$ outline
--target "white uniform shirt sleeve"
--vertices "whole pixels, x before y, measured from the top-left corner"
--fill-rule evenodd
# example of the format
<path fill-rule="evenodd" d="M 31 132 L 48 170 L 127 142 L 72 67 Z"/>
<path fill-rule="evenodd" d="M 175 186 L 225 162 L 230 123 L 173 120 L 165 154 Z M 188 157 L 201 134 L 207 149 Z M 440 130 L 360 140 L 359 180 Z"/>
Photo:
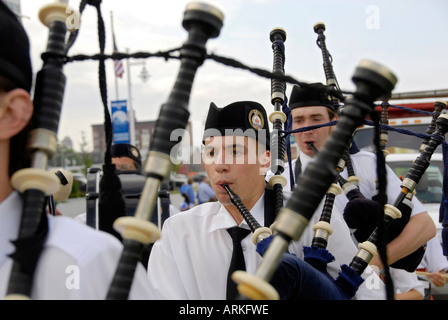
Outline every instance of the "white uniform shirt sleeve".
<path fill-rule="evenodd" d="M 31 295 L 32 300 L 68 300 L 75 299 L 92 300 L 90 299 L 101 300 L 105 299 L 123 249 L 121 243 L 113 236 L 104 232 L 97 231 L 70 218 L 59 216 L 48 216 L 49 222 L 49 230 L 44 247 L 36 267 Z M 0 204 L 0 297 L 5 295 L 13 260 L 7 256 L 15 250 L 9 240 L 16 239 L 17 235 L 22 204 L 17 193 L 12 193 L 8 199 Z M 130 292 L 129 299 L 149 299 L 149 287 L 143 265 L 139 263 L 136 270 Z"/>
<path fill-rule="evenodd" d="M 401 269 L 389 268 L 392 279 L 394 284 L 394 288 L 397 293 L 404 293 L 409 291 L 413 289 L 421 293 L 424 297 L 424 287 L 422 283 L 418 279 L 417 275 L 414 273 L 410 273 L 406 271 Z"/>
<path fill-rule="evenodd" d="M 50 217 L 50 234 L 36 270 L 35 281 L 33 295 L 40 299 L 63 299 L 104 300 L 107 296 L 111 282 L 123 250 L 121 243 L 113 236 L 104 232 L 98 231 L 65 217 Z M 129 299 L 149 299 L 149 286 L 143 265 L 138 263 L 129 295 Z"/>
<path fill-rule="evenodd" d="M 424 256 L 418 268 L 426 268 L 426 271 L 430 272 L 430 273 L 448 269 L 448 262 L 447 258 L 443 254 L 443 250 L 441 245 L 439 236 L 435 236 L 435 237 L 428 241 Z"/>
<path fill-rule="evenodd" d="M 371 198 L 376 190 L 377 171 L 376 158 L 374 154 L 364 151 L 360 151 L 359 153 L 352 155 L 351 159 L 352 159 L 353 166 L 356 176 L 360 179 L 359 186 L 360 190 L 366 197 Z M 390 167 L 386 165 L 387 179 L 387 202 L 391 204 L 395 201 L 401 190 L 401 180 Z M 414 196 L 412 201 L 414 208 L 412 209 L 411 216 L 423 212 L 427 211 L 418 199 L 419 198 Z M 345 177 L 347 177 L 347 173 L 345 169 L 342 174 Z"/>
<path fill-rule="evenodd" d="M 154 243 L 150 256 L 147 269 L 147 275 L 151 291 L 151 299 L 167 299 L 184 300 L 188 298 L 186 293 L 183 287 L 176 261 L 169 241 L 167 240 L 170 236 L 170 228 L 166 226 L 168 225 L 170 220 L 168 218 L 165 222 L 162 234 L 162 238 Z"/>
<path fill-rule="evenodd" d="M 218 202 L 209 202 L 177 214 L 167 219 L 164 224 L 161 238 L 153 245 L 147 269 L 149 282 L 151 289 L 151 298 L 155 299 L 210 300 L 224 300 L 226 295 L 227 274 L 230 263 L 233 248 L 231 238 L 225 229 L 237 225 L 233 219 L 224 207 Z M 247 273 L 254 273 L 262 259 L 256 251 L 250 234 L 241 241 L 246 264 Z M 256 216 L 256 212 L 263 214 L 262 197 L 252 209 L 252 213 L 261 224 L 263 222 Z"/>

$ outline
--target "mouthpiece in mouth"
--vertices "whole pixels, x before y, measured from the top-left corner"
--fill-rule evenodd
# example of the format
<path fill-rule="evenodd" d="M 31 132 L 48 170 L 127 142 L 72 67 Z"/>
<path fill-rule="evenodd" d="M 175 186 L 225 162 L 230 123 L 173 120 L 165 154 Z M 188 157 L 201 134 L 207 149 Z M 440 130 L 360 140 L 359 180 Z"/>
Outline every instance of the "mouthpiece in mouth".
<path fill-rule="evenodd" d="M 316 155 L 317 155 L 319 151 L 317 149 L 312 142 L 306 142 L 306 143 L 313 151 Z"/>
<path fill-rule="evenodd" d="M 234 194 L 230 188 L 229 187 L 227 183 L 223 183 L 225 184 L 222 184 L 222 187 L 226 190 L 230 197 L 232 197 Z"/>
<path fill-rule="evenodd" d="M 235 194 L 229 187 L 227 183 L 225 183 L 221 185 L 226 191 L 228 194 L 231 201 L 234 205 L 238 207 L 238 201 L 242 201 L 241 200 L 238 195 Z"/>

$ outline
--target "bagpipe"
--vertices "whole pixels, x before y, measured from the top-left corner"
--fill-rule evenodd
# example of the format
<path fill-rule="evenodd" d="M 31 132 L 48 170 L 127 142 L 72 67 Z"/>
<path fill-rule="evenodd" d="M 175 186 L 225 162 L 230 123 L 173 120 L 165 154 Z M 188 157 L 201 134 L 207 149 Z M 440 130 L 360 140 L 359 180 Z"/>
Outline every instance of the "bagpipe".
<path fill-rule="evenodd" d="M 386 212 L 384 219 L 385 229 L 389 225 L 394 218 L 398 218 L 401 214 L 398 208 L 407 196 L 412 194 L 430 162 L 431 157 L 434 151 L 444 138 L 445 133 L 448 131 L 448 115 L 442 114 L 437 118 L 435 130 L 428 141 L 428 143 L 424 151 L 422 151 L 412 165 L 402 183 L 402 190 L 393 203 Z M 375 246 L 379 239 L 379 232 L 377 226 L 365 242 L 360 243 L 358 252 L 350 264 L 350 267 L 355 270 L 358 274 L 363 271 L 372 258 L 376 253 L 376 246 Z"/>
<path fill-rule="evenodd" d="M 170 158 L 171 149 L 175 146 L 176 141 L 170 141 L 170 135 L 173 130 L 186 128 L 189 116 L 188 104 L 194 78 L 197 70 L 204 60 L 206 51 L 205 45 L 208 39 L 218 37 L 223 23 L 223 15 L 221 11 L 210 5 L 195 2 L 188 4 L 184 13 L 182 25 L 188 32 L 188 38 L 180 50 L 181 65 L 173 88 L 166 103 L 161 106 L 159 116 L 156 122 L 153 137 L 149 149 L 148 159 L 144 171 L 147 177 L 134 217 L 121 217 L 115 221 L 114 226 L 123 238 L 124 249 L 106 298 L 111 300 L 122 299 L 127 299 L 132 282 L 135 269 L 144 245 L 153 242 L 159 238 L 159 229 L 149 222 L 154 209 L 160 182 L 169 175 L 172 164 Z"/>
<path fill-rule="evenodd" d="M 305 85 L 284 74 L 281 42 L 286 40 L 286 32 L 276 29 L 270 33 L 274 51 L 274 73 L 269 73 L 259 69 L 249 68 L 230 59 L 207 54 L 205 46 L 207 41 L 218 36 L 223 22 L 223 14 L 215 7 L 200 3 L 189 3 L 186 8 L 182 24 L 188 33 L 188 39 L 180 49 L 180 68 L 173 88 L 166 103 L 162 105 L 149 149 L 149 157 L 143 172 L 145 179 L 137 181 L 141 192 L 134 214 L 127 216 L 125 202 L 116 207 L 103 207 L 97 202 L 99 213 L 111 210 L 110 220 L 123 239 L 124 249 L 106 299 L 127 299 L 136 266 L 141 257 L 143 247 L 159 239 L 159 229 L 151 222 L 163 179 L 167 177 L 171 169 L 170 151 L 177 142 L 169 140 L 172 130 L 185 128 L 189 119 L 188 104 L 195 74 L 205 59 L 213 59 L 224 64 L 249 70 L 261 76 L 273 79 L 271 86 L 272 100 L 277 112 L 285 102 L 283 81 Z M 77 60 L 66 56 L 68 49 L 74 40 L 74 32 L 65 45 L 67 11 L 65 6 L 57 3 L 42 11 L 41 17 L 49 25 L 50 33 L 47 50 L 43 55 L 44 65 L 36 81 L 35 103 L 36 107 L 36 128 L 32 131 L 29 146 L 33 167 L 19 172 L 13 178 L 14 187 L 24 194 L 25 202 L 19 238 L 15 243 L 16 249 L 15 259 L 7 295 L 18 294 L 29 297 L 31 288 L 33 271 L 43 245 L 47 227 L 44 212 L 46 198 L 57 190 L 59 183 L 56 177 L 45 172 L 47 162 L 56 149 L 56 136 L 65 83 L 62 67 L 64 63 Z M 361 60 L 352 77 L 357 89 L 352 96 L 344 99 L 345 105 L 333 135 L 318 156 L 316 162 L 310 165 L 300 178 L 292 197 L 285 207 L 278 206 L 279 213 L 274 230 L 275 235 L 271 236 L 263 260 L 254 278 L 249 284 L 245 274 L 241 274 L 239 281 L 245 296 L 261 298 L 279 296 L 274 290 L 267 294 L 271 287 L 267 282 L 272 278 L 290 241 L 298 240 L 320 201 L 336 177 L 336 167 L 353 133 L 373 107 L 373 102 L 380 97 L 389 95 L 396 82 L 395 76 L 386 68 L 372 61 Z M 99 202 L 107 203 L 107 197 L 122 196 L 121 191 L 126 184 L 118 175 L 110 160 L 110 137 L 106 134 L 108 144 L 100 184 L 113 191 L 110 195 L 98 196 Z M 107 98 L 105 90 L 104 43 L 100 41 L 101 53 L 95 57 L 100 61 L 99 73 L 101 97 L 105 108 L 106 126 L 110 124 L 107 109 Z M 281 175 L 284 152 L 281 145 L 277 156 L 275 174 Z M 280 112 L 271 120 L 276 130 L 280 130 L 284 117 Z M 270 233 L 265 230 L 257 236 L 258 241 Z M 105 31 L 99 14 L 99 34 Z M 21 268 L 26 263 L 31 262 L 31 268 Z M 163 57 L 168 58 L 170 53 L 159 53 Z M 80 10 L 88 1 L 81 1 Z M 285 144 L 279 136 L 278 145 Z M 95 6 L 100 13 L 98 2 Z M 259 229 L 255 224 L 254 230 Z"/>
<path fill-rule="evenodd" d="M 6 299 L 29 299 L 32 288 L 34 272 L 48 232 L 48 223 L 46 213 L 46 206 L 49 196 L 58 191 L 61 183 L 57 175 L 46 170 L 48 161 L 56 151 L 57 139 L 57 134 L 66 80 L 63 70 L 64 57 L 68 49 L 65 42 L 67 30 L 66 21 L 68 17 L 67 4 L 61 1 L 46 5 L 39 12 L 40 21 L 49 29 L 46 51 L 42 55 L 43 65 L 36 78 L 34 97 L 34 112 L 31 122 L 33 126 L 29 135 L 27 147 L 31 160 L 31 167 L 19 170 L 12 177 L 12 186 L 23 195 L 23 207 L 20 226 L 17 240 L 13 241 L 16 250 L 11 256 L 14 261 L 9 280 Z M 75 12 L 70 14 L 79 14 Z"/>
<path fill-rule="evenodd" d="M 285 83 L 277 79 L 271 79 L 271 102 L 274 107 L 274 111 L 269 115 L 269 119 L 273 125 L 273 128 L 271 136 L 271 170 L 275 175 L 270 178 L 269 183 L 274 190 L 275 200 L 275 215 L 276 217 L 283 206 L 283 188 L 287 183 L 286 179 L 281 175 L 284 171 L 284 162 L 286 150 L 285 138 L 281 133 L 284 124 L 287 120 L 287 116 L 282 109 L 286 101 L 285 94 Z M 285 55 L 284 43 L 286 40 L 286 32 L 281 28 L 273 28 L 270 33 L 270 41 L 272 42 L 273 56 L 273 73 L 284 74 Z"/>
<path fill-rule="evenodd" d="M 107 107 L 106 75 L 104 61 L 108 58 L 104 53 L 104 23 L 101 15 L 100 2 L 81 0 L 79 12 L 74 13 L 79 16 L 88 3 L 95 6 L 98 13 L 98 32 L 101 52 L 93 58 L 99 60 L 99 83 L 101 96 L 104 107 L 107 149 L 99 183 L 100 194 L 90 194 L 93 198 L 97 197 L 100 201 L 95 204 L 100 214 L 111 208 L 108 224 L 112 220 L 116 220 L 115 227 L 123 239 L 124 248 L 115 275 L 108 292 L 107 299 L 127 299 L 137 263 L 145 245 L 159 239 L 159 228 L 149 222 L 153 213 L 157 196 L 167 199 L 168 190 L 160 185 L 171 169 L 170 152 L 176 141 L 170 142 L 170 133 L 176 129 L 186 129 L 189 115 L 188 108 L 189 97 L 196 71 L 206 57 L 205 45 L 208 39 L 218 37 L 223 21 L 223 13 L 211 5 L 195 2 L 187 4 L 182 25 L 188 32 L 188 38 L 180 50 L 181 66 L 175 83 L 168 100 L 161 108 L 150 147 L 149 156 L 144 172 L 145 176 L 143 187 L 134 216 L 126 216 L 126 204 L 123 198 L 122 183 L 111 161 L 110 149 L 111 141 L 111 122 Z M 67 19 L 73 16 L 73 11 L 67 10 L 67 4 L 57 2 L 44 7 L 39 14 L 41 21 L 50 28 L 47 51 L 42 56 L 44 63 L 42 69 L 37 76 L 34 102 L 35 110 L 32 121 L 35 126 L 31 132 L 27 149 L 31 152 L 32 167 L 18 171 L 12 178 L 12 185 L 24 196 L 24 206 L 18 240 L 14 241 L 16 250 L 12 256 L 14 260 L 7 292 L 7 299 L 29 298 L 31 291 L 34 271 L 44 244 L 48 228 L 46 212 L 47 197 L 57 192 L 61 183 L 56 175 L 46 170 L 48 160 L 56 150 L 57 132 L 65 85 L 63 67 L 65 63 L 77 60 L 67 56 L 67 52 L 74 42 L 79 31 L 75 29 L 66 42 Z M 141 187 L 141 179 L 127 183 L 129 179 L 123 178 L 125 192 L 136 184 Z M 97 225 L 99 230 L 105 230 L 100 226 L 101 220 L 95 221 L 94 217 L 90 222 Z M 92 58 L 79 54 L 80 60 Z M 171 53 L 162 53 L 158 56 L 168 57 Z"/>
<path fill-rule="evenodd" d="M 48 201 L 48 213 L 52 215 L 56 215 L 56 202 L 66 201 L 69 197 L 72 189 L 73 181 L 73 176 L 71 172 L 62 168 L 54 168 L 48 171 L 55 174 L 58 178 L 60 183 L 59 189 L 53 194 L 49 196 Z"/>
<path fill-rule="evenodd" d="M 380 183 L 377 184 L 377 190 L 371 200 L 364 197 L 357 186 L 358 179 L 354 174 L 349 153 L 345 156 L 348 172 L 348 179 L 338 178 L 339 183 L 343 188 L 346 195 L 349 200 L 344 212 L 344 218 L 350 228 L 356 229 L 355 236 L 359 242 L 364 242 L 375 229 L 377 243 L 374 248 L 366 243 L 360 245 L 365 246 L 364 253 L 369 250 L 376 255 L 377 245 L 382 245 L 380 255 L 384 263 L 386 263 L 385 244 L 391 241 L 399 235 L 409 220 L 413 208 L 412 199 L 415 188 L 403 187 L 402 193 L 407 196 L 398 198 L 393 205 L 386 204 L 387 198 L 383 194 L 383 199 L 378 201 Z M 331 65 L 331 56 L 326 49 L 323 32 L 326 27 L 320 23 L 315 25 L 314 30 L 319 34 L 317 43 L 322 52 L 325 74 L 327 81 L 327 85 L 333 87 L 331 91 L 341 93 Z M 424 245 L 415 251 L 392 264 L 394 268 L 404 269 L 411 272 L 415 270 L 424 255 Z M 388 136 L 387 126 L 388 122 L 388 112 L 389 103 L 385 101 L 381 105 L 381 117 L 379 121 L 381 128 L 378 140 L 384 157 L 388 154 L 386 147 Z M 420 149 L 424 150 L 435 129 L 436 120 L 445 104 L 439 101 L 434 104 L 435 108 L 432 121 L 426 132 L 426 136 Z M 389 298 L 392 294 L 393 285 L 386 265 L 386 286 Z M 385 217 L 384 226 L 377 218 L 382 215 L 380 202 L 384 204 L 384 211 Z M 379 176 L 378 180 L 383 179 L 382 185 L 385 186 L 385 170 L 379 170 Z M 384 158 L 380 155 L 378 159 L 378 168 L 384 168 Z M 326 225 L 324 235 L 332 231 Z M 383 233 L 386 234 L 386 240 L 380 242 Z M 437 139 L 442 140 L 439 134 Z M 372 113 L 372 118 L 377 114 Z M 424 158 L 428 157 L 427 153 Z"/>
<path fill-rule="evenodd" d="M 415 182 L 416 174 L 411 175 L 413 183 L 407 182 L 403 182 L 402 191 L 393 205 L 388 205 L 387 212 L 396 211 L 398 212 L 388 215 L 398 218 L 388 223 L 387 238 L 387 242 L 389 242 L 398 236 L 404 228 L 409 220 L 413 208 L 412 199 L 415 192 L 415 188 L 426 169 L 419 169 L 418 176 L 420 177 Z M 346 208 L 344 213 L 344 217 L 350 228 L 356 229 L 355 236 L 359 242 L 363 242 L 368 238 L 375 228 L 375 223 L 376 217 L 368 214 L 369 210 L 366 210 L 354 203 L 359 200 L 359 204 L 364 205 L 368 205 L 362 194 L 358 191 L 357 195 L 349 195 L 347 192 L 347 197 L 351 200 L 357 199 L 353 202 L 350 202 Z M 415 270 L 424 254 L 424 245 L 416 251 L 394 263 L 390 266 L 411 272 Z M 423 153 L 436 128 L 436 123 L 444 104 L 440 102 L 434 104 L 435 110 L 431 122 L 426 131 L 426 135 L 420 147 L 421 153 Z M 382 125 L 381 129 L 381 147 L 384 155 L 387 156 L 388 152 L 386 149 L 387 137 L 387 130 Z M 388 103 L 381 103 L 381 124 L 386 126 L 387 122 L 387 115 Z M 433 150 L 429 150 L 423 158 L 429 159 L 434 152 L 436 145 Z M 440 139 L 444 135 L 443 130 L 437 133 Z M 375 196 L 373 196 L 370 204 L 374 205 Z M 363 215 L 359 214 L 360 210 L 365 213 Z M 442 142 L 440 140 L 437 146 Z M 365 222 L 361 225 L 361 221 Z M 430 164 L 427 163 L 426 167 Z"/>
<path fill-rule="evenodd" d="M 292 195 L 276 220 L 274 227 L 274 235 L 264 255 L 264 259 L 254 275 L 245 274 L 239 277 L 239 290 L 245 287 L 245 291 L 256 292 L 256 297 L 267 297 L 265 288 L 270 286 L 269 282 L 277 269 L 291 241 L 298 241 L 322 198 L 336 178 L 336 167 L 345 150 L 355 130 L 363 121 L 373 108 L 373 102 L 380 97 L 389 95 L 397 80 L 394 74 L 385 67 L 370 60 L 362 60 L 358 65 L 352 78 L 357 88 L 353 95 L 345 99 L 345 105 L 333 132 L 323 149 L 319 153 L 314 162 L 309 164 L 304 173 L 298 179 L 297 185 Z"/>
<path fill-rule="evenodd" d="M 316 23 L 313 27 L 314 31 L 318 36 L 316 43 L 321 50 L 323 62 L 323 67 L 327 85 L 329 89 L 329 94 L 335 105 L 339 103 L 339 101 L 344 99 L 341 89 L 338 82 L 334 71 L 332 62 L 333 60 L 331 55 L 327 48 L 326 43 L 326 36 L 323 34 L 326 28 L 324 23 Z"/>
<path fill-rule="evenodd" d="M 336 184 L 332 184 L 327 193 L 323 210 L 319 222 L 312 227 L 315 232 L 311 247 L 304 247 L 304 260 L 324 275 L 326 280 L 330 279 L 326 271 L 326 264 L 334 258 L 326 249 L 328 238 L 332 231 L 330 223 L 332 210 L 335 196 L 342 191 Z M 279 179 L 281 178 L 286 179 L 281 175 L 284 170 L 283 163 L 285 156 L 284 150 L 287 142 L 284 136 L 279 136 L 282 124 L 288 120 L 285 114 L 281 110 L 282 105 L 286 104 L 285 93 L 285 84 L 272 78 L 271 83 L 271 96 L 274 107 L 274 111 L 270 116 L 274 121 L 270 120 L 273 124 L 273 131 L 271 145 L 274 152 L 271 157 L 272 158 L 271 171 L 276 174 L 269 179 L 271 186 L 279 188 L 287 183 Z M 325 36 L 323 36 L 323 31 L 326 27 L 322 24 L 316 24 L 314 30 L 319 34 L 318 45 L 322 50 L 324 62 L 324 68 L 328 86 L 339 96 L 340 89 L 333 71 L 331 60 L 331 56 L 325 46 Z M 279 72 L 284 73 L 284 67 L 285 57 L 283 43 L 286 39 L 286 32 L 280 28 L 276 28 L 271 31 L 270 36 L 274 53 L 273 66 L 274 73 Z M 281 264 L 291 263 L 297 267 L 303 266 L 303 262 L 297 260 L 297 257 L 289 255 L 284 257 Z M 293 292 L 297 292 L 300 290 L 290 288 L 286 289 L 278 285 L 277 290 L 281 292 L 289 292 L 289 294 L 281 293 L 282 298 L 292 298 Z M 236 201 L 232 200 L 248 223 L 254 218 L 245 218 L 251 214 L 246 213 L 247 209 L 242 208 L 236 196 Z M 252 228 L 254 233 L 254 243 L 256 244 L 265 239 L 268 232 L 264 232 L 263 240 L 255 236 L 259 231 L 260 226 L 256 226 Z M 267 239 L 260 246 L 259 252 L 265 252 L 260 248 L 266 247 Z M 332 292 L 327 286 L 332 286 L 333 282 L 327 283 L 326 293 Z M 338 170 L 341 171 L 344 165 L 343 162 L 339 162 Z M 281 206 L 277 205 L 276 216 L 283 205 L 281 201 Z M 319 295 L 314 298 L 329 298 L 330 296 Z M 276 194 L 276 198 L 278 202 L 284 199 Z M 353 290 L 344 297 L 348 296 L 352 297 L 354 293 Z M 231 196 L 232 192 L 226 187 L 226 190 Z M 283 278 L 286 276 L 282 275 L 277 278 Z M 284 266 L 276 270 L 283 270 Z M 290 152 L 287 158 L 291 158 Z M 288 281 L 281 281 L 288 284 Z M 255 239 L 260 240 L 255 243 Z M 312 144 L 312 148 L 316 150 Z"/>
<path fill-rule="evenodd" d="M 432 115 L 431 123 L 429 124 L 427 130 L 426 128 L 425 132 L 428 136 L 424 138 L 420 147 L 420 151 L 423 152 L 426 148 L 428 144 L 429 139 L 429 135 L 433 134 L 436 128 L 436 122 L 439 116 L 442 112 L 442 111 L 446 110 L 447 104 L 445 101 L 435 101 L 434 104 L 434 111 Z"/>
<path fill-rule="evenodd" d="M 242 300 L 246 297 L 251 297 L 254 299 L 269 299 L 273 300 L 282 299 L 340 300 L 346 300 L 352 298 L 363 279 L 359 276 L 355 277 L 351 274 L 345 273 L 346 267 L 341 271 L 341 275 L 336 282 L 326 272 L 326 268 L 322 269 L 313 262 L 313 256 L 317 260 L 322 260 L 322 252 L 307 252 L 309 260 L 299 259 L 296 255 L 289 253 L 284 254 L 281 261 L 270 282 L 271 285 L 262 286 L 263 296 L 251 287 L 260 285 L 260 282 L 242 271 L 235 271 L 232 275 L 232 280 L 238 283 L 244 282 L 251 285 L 238 285 L 240 296 L 237 298 Z M 272 239 L 272 229 L 261 226 L 258 222 L 244 205 L 238 195 L 233 192 L 227 185 L 222 185 L 228 194 L 233 205 L 237 208 L 252 231 L 252 240 L 256 247 L 256 251 L 263 257 Z M 322 246 L 316 247 L 313 240 L 313 246 L 304 248 L 305 249 L 313 249 L 324 250 Z M 318 226 L 315 239 L 320 238 L 319 230 L 324 229 Z M 325 258 L 331 259 L 332 255 L 327 252 Z"/>
<path fill-rule="evenodd" d="M 112 228 L 112 224 L 108 225 L 99 223 L 105 217 L 100 214 L 99 208 L 100 196 L 103 190 L 100 190 L 100 184 L 103 174 L 101 168 L 95 167 L 87 169 L 86 202 L 86 224 L 95 229 L 111 233 L 121 240 L 121 236 Z M 117 170 L 116 173 L 119 179 L 124 199 L 126 211 L 125 216 L 134 216 L 144 185 L 146 178 L 139 170 Z M 170 200 L 169 187 L 167 183 L 162 183 L 158 195 L 158 201 L 151 218 L 151 222 L 156 225 L 161 229 L 165 220 L 170 216 Z M 109 213 L 102 211 L 102 215 Z"/>
<path fill-rule="evenodd" d="M 335 281 L 325 274 L 325 268 L 306 263 L 294 256 L 286 253 L 290 242 L 298 240 L 307 225 L 324 194 L 329 190 L 327 201 L 319 223 L 314 227 L 315 235 L 311 249 L 325 249 L 328 238 L 332 231 L 329 225 L 334 198 L 339 191 L 337 188 L 329 188 L 328 181 L 332 182 L 336 180 L 335 170 L 342 156 L 345 152 L 354 130 L 373 109 L 373 103 L 378 97 L 389 95 L 397 80 L 395 76 L 386 68 L 372 61 L 362 60 L 356 70 L 352 79 L 357 86 L 357 91 L 348 99 L 334 132 L 332 136 L 314 163 L 310 164 L 303 176 L 300 177 L 292 196 L 287 203 L 286 207 L 282 208 L 273 226 L 274 236 L 269 236 L 270 232 L 262 232 L 263 236 L 256 242 L 259 253 L 263 255 L 263 260 L 254 276 L 241 271 L 236 271 L 231 278 L 238 283 L 238 290 L 244 296 L 254 299 L 275 299 L 279 297 L 290 299 L 298 296 L 296 288 L 290 289 L 296 282 L 291 280 L 297 277 L 296 271 L 303 268 L 307 268 L 319 274 L 315 281 L 326 280 L 326 290 L 336 289 L 342 291 L 355 282 L 355 287 L 344 293 L 343 297 L 347 299 L 352 297 L 363 280 L 359 277 L 353 281 L 342 275 Z M 261 226 L 253 224 L 252 217 L 227 186 L 227 191 L 233 204 L 237 207 L 253 231 Z M 276 278 L 280 272 L 283 285 L 278 286 Z M 346 271 L 353 276 L 353 270 L 346 266 L 342 272 Z M 277 61 L 274 57 L 274 71 Z M 272 171 L 278 176 L 278 170 Z M 284 283 L 291 283 L 285 288 Z M 254 236 L 253 243 L 258 237 Z M 274 163 L 275 169 L 278 163 Z M 331 253 L 327 256 L 331 259 Z"/>
<path fill-rule="evenodd" d="M 413 207 L 412 199 L 417 183 L 415 183 L 415 172 L 412 176 L 412 182 L 403 183 L 401 196 L 392 204 L 384 204 L 384 211 L 377 200 L 378 186 L 371 199 L 365 197 L 359 189 L 358 184 L 359 180 L 354 173 L 348 151 L 343 159 L 346 163 L 348 174 L 348 179 L 343 179 L 340 175 L 337 179 L 344 191 L 349 201 L 344 211 L 344 218 L 350 228 L 354 230 L 354 236 L 360 244 L 360 255 L 365 257 L 368 261 L 379 252 L 378 246 L 381 240 L 384 249 L 384 244 L 388 243 L 397 237 L 403 230 L 410 218 Z M 427 150 L 424 156 L 420 155 L 424 159 L 428 159 L 440 143 L 444 142 L 443 136 L 445 131 L 444 126 L 444 114 L 439 121 L 440 130 L 436 130 L 436 121 L 445 104 L 439 101 L 434 104 L 435 110 L 433 114 L 433 119 L 426 132 L 426 141 L 423 145 L 427 145 L 429 140 L 433 139 L 432 150 Z M 411 272 L 417 267 L 425 252 L 425 246 L 421 245 L 417 250 L 393 263 L 389 266 Z M 319 233 L 325 235 L 318 240 L 324 243 L 331 231 L 331 227 L 324 223 Z M 385 144 L 386 140 L 381 133 L 381 142 L 377 152 L 385 156 L 388 155 Z M 380 106 L 383 108 L 381 116 L 381 129 L 386 128 L 387 115 L 383 110 L 389 106 L 384 103 Z M 321 255 L 317 261 L 316 266 L 322 269 L 325 265 L 325 255 Z M 392 291 L 393 283 L 388 281 L 387 270 L 386 275 L 386 288 L 388 288 L 389 296 L 393 295 Z M 383 210 L 385 214 L 383 230 L 379 229 L 378 217 L 382 215 Z M 366 241 L 375 229 L 375 244 Z M 367 264 L 357 271 L 360 275 Z M 335 170 L 341 172 L 340 165 Z M 418 161 L 414 166 L 420 167 Z M 355 266 L 354 261 L 349 268 Z M 430 165 L 425 160 L 425 166 Z M 380 238 L 385 234 L 385 239 Z M 441 215 L 441 222 L 444 217 Z M 385 203 L 387 199 L 382 201 Z"/>
<path fill-rule="evenodd" d="M 326 250 L 329 237 L 333 232 L 331 225 L 331 218 L 336 196 L 342 193 L 342 189 L 336 182 L 342 179 L 339 174 L 335 181 L 328 190 L 325 195 L 325 199 L 321 215 L 319 221 L 313 227 L 314 235 L 311 246 L 304 248 L 304 260 L 307 261 L 323 272 L 326 272 L 327 263 L 335 258 Z M 339 160 L 336 170 L 340 173 L 345 168 L 345 161 Z M 308 144 L 315 154 L 319 154 L 317 148 L 310 142 Z"/>

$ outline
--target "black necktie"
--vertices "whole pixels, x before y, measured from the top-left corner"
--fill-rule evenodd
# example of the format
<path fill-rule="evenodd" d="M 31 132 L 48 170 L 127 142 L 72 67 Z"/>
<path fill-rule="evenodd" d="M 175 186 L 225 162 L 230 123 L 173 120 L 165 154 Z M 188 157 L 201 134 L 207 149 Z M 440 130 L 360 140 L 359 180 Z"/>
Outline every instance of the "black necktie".
<path fill-rule="evenodd" d="M 245 238 L 250 232 L 250 230 L 237 227 L 233 227 L 228 229 L 227 230 L 232 238 L 233 242 L 233 250 L 230 267 L 229 268 L 227 282 L 227 291 L 226 300 L 232 300 L 236 298 L 238 292 L 237 291 L 236 284 L 231 278 L 232 273 L 237 270 L 241 270 L 245 271 L 245 264 L 243 252 L 241 245 L 241 240 Z"/>

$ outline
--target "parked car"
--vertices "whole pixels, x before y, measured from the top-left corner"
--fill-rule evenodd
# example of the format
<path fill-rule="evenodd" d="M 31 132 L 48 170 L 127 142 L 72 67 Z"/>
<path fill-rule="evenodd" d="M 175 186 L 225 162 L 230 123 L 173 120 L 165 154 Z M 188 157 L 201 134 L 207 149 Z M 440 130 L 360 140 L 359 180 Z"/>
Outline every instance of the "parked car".
<path fill-rule="evenodd" d="M 84 194 L 86 193 L 87 179 L 84 174 L 80 173 L 72 173 L 74 183 L 76 183 L 78 187 L 79 193 L 80 191 L 83 195 Z"/>
<path fill-rule="evenodd" d="M 422 203 L 433 220 L 436 226 L 437 236 L 442 243 L 441 235 L 442 225 L 439 221 L 439 211 L 443 189 L 443 168 L 444 170 L 442 154 L 436 152 L 431 158 L 430 164 L 416 187 L 416 195 Z M 404 178 L 411 167 L 413 162 L 419 155 L 415 153 L 389 154 L 386 158 L 387 163 L 395 172 L 399 176 Z M 435 300 L 448 300 L 448 285 L 441 287 L 437 287 L 431 284 L 430 289 L 431 294 Z M 421 280 L 426 286 L 430 286 L 428 281 L 424 276 Z"/>
<path fill-rule="evenodd" d="M 422 203 L 432 218 L 436 226 L 438 236 L 440 236 L 442 228 L 442 226 L 439 220 L 439 210 L 442 196 L 443 176 L 443 163 L 442 154 L 436 152 L 431 158 L 430 164 L 422 177 L 416 187 L 416 196 Z M 398 176 L 404 178 L 407 174 L 412 165 L 413 161 L 417 159 L 418 154 L 414 153 L 395 153 L 393 154 L 389 154 L 386 158 L 387 163 L 395 172 Z"/>

